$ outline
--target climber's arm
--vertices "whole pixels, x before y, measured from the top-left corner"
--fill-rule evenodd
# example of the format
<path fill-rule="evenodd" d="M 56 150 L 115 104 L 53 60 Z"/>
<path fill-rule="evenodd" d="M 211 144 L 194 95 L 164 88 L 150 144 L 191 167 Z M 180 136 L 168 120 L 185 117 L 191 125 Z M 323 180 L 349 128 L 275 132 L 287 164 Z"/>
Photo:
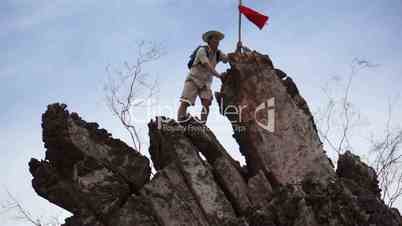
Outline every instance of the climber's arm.
<path fill-rule="evenodd" d="M 207 65 L 206 65 L 209 70 L 215 77 L 220 78 L 221 78 L 221 75 L 213 68 L 209 62 L 208 61 Z"/>
<path fill-rule="evenodd" d="M 219 50 L 220 51 L 219 60 L 220 61 L 221 61 L 226 64 L 227 62 L 228 64 L 229 60 L 228 55 Z"/>
<path fill-rule="evenodd" d="M 215 77 L 221 78 L 221 76 L 215 69 L 211 64 L 206 54 L 206 53 L 205 49 L 201 48 L 200 47 L 199 56 L 199 60 L 203 66 L 207 68 Z"/>

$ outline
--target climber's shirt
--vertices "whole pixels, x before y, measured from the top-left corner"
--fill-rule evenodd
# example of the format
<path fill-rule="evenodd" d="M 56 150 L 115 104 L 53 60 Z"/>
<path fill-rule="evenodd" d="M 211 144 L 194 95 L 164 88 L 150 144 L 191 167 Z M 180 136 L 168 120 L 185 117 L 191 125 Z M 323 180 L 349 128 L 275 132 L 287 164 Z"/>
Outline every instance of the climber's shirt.
<path fill-rule="evenodd" d="M 212 84 L 213 75 L 204 64 L 210 63 L 213 68 L 215 68 L 217 63 L 221 61 L 225 63 L 229 60 L 228 59 L 227 55 L 220 51 L 219 55 L 219 59 L 217 59 L 217 51 L 213 52 L 207 48 L 199 48 L 196 54 L 193 65 L 191 68 L 186 80 L 190 80 L 194 82 L 197 87 L 201 89 L 205 86 L 209 90 Z M 208 50 L 208 55 L 207 53 Z"/>

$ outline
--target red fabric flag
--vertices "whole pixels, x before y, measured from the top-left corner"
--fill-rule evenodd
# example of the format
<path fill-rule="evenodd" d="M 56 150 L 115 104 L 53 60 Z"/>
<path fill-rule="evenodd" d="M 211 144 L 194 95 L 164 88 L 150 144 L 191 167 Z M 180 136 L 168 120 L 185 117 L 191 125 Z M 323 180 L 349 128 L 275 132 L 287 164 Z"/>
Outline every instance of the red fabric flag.
<path fill-rule="evenodd" d="M 269 18 L 269 17 L 262 14 L 250 8 L 240 5 L 239 7 L 239 11 L 244 15 L 252 22 L 261 29 L 263 28 Z"/>

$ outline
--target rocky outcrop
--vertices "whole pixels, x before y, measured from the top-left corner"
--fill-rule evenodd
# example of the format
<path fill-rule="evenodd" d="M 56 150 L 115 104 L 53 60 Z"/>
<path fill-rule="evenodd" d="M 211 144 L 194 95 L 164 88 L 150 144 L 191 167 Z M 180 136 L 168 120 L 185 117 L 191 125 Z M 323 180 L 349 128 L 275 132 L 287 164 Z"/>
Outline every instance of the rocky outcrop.
<path fill-rule="evenodd" d="M 232 206 L 214 177 L 213 170 L 209 163 L 202 160 L 199 154 L 201 150 L 197 148 L 192 141 L 191 136 L 185 135 L 196 133 L 200 136 L 206 132 L 201 130 L 207 127 L 188 125 L 187 131 L 175 122 L 168 119 L 160 117 L 149 123 L 150 139 L 151 137 L 150 150 L 151 155 L 156 168 L 162 171 L 172 165 L 176 165 L 180 172 L 189 190 L 199 205 L 206 220 L 212 225 L 223 225 L 227 222 L 233 221 L 236 217 L 234 210 Z M 204 139 L 205 145 L 210 147 L 214 144 L 208 144 L 208 139 Z M 225 157 L 230 158 L 227 154 Z M 158 155 L 153 154 L 158 152 Z M 209 158 L 211 156 L 205 155 Z M 202 136 L 205 138 L 208 136 Z"/>
<path fill-rule="evenodd" d="M 231 54 L 231 67 L 228 71 L 220 92 L 215 95 L 220 103 L 221 113 L 228 117 L 233 126 L 235 132 L 234 136 L 240 146 L 240 150 L 246 159 L 248 169 L 251 175 L 256 175 L 260 169 L 272 175 L 281 183 L 298 183 L 308 174 L 314 174 L 325 181 L 328 177 L 334 177 L 334 171 L 330 162 L 325 154 L 314 123 L 313 118 L 305 101 L 300 95 L 297 88 L 292 79 L 279 69 L 275 69 L 269 57 L 255 52 L 249 52 L 242 54 Z"/>
<path fill-rule="evenodd" d="M 313 118 L 305 101 L 300 95 L 294 82 L 283 72 L 274 68 L 269 57 L 253 51 L 241 54 L 230 54 L 231 67 L 224 78 L 221 91 L 217 94 L 221 111 L 233 124 L 234 136 L 247 163 L 244 167 L 231 157 L 209 128 L 193 119 L 182 125 L 167 117 L 157 117 L 148 123 L 150 141 L 149 152 L 156 171 L 152 178 L 150 164 L 148 159 L 93 123 L 86 122 L 75 113 L 70 113 L 63 104 L 51 104 L 42 116 L 43 139 L 46 149 L 46 156 L 44 160 L 31 159 L 29 166 L 33 177 L 32 184 L 38 195 L 71 212 L 73 216 L 67 219 L 64 226 L 171 226 L 193 225 L 208 226 L 319 226 L 370 226 L 375 225 L 402 226 L 401 217 L 396 209 L 389 209 L 380 198 L 377 177 L 373 169 L 361 162 L 358 157 L 348 152 L 339 157 L 337 171 L 333 169 L 332 164 L 325 154 L 316 130 Z"/>
<path fill-rule="evenodd" d="M 74 214 L 74 218 L 67 220 L 67 225 L 108 225 L 111 217 L 127 205 L 127 200 L 133 200 L 132 195 L 137 194 L 144 185 L 149 182 L 151 170 L 148 159 L 137 152 L 121 141 L 113 138 L 105 129 L 98 129 L 97 123 L 88 123 L 84 121 L 75 113 L 70 114 L 66 109 L 66 105 L 54 104 L 49 106 L 42 118 L 43 140 L 47 149 L 45 160 L 32 159 L 29 164 L 31 174 L 34 176 L 32 183 L 34 189 L 42 197 Z"/>

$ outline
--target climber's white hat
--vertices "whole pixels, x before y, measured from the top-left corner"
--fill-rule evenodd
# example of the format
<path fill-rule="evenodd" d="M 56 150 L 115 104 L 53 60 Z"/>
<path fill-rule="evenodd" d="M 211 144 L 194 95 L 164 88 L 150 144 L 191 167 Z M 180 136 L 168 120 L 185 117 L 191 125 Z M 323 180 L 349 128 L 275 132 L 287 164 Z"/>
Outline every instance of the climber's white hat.
<path fill-rule="evenodd" d="M 209 39 L 214 36 L 218 37 L 219 40 L 222 40 L 224 38 L 224 34 L 218 31 L 212 30 L 210 31 L 205 32 L 202 36 L 203 41 L 208 42 Z"/>

